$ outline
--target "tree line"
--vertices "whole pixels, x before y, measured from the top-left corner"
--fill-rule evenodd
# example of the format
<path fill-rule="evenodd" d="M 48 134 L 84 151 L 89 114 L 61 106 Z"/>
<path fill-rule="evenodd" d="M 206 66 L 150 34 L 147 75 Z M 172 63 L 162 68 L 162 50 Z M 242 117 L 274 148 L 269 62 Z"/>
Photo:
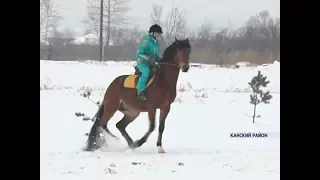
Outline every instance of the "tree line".
<path fill-rule="evenodd" d="M 164 13 L 164 7 L 159 5 L 153 5 L 152 12 L 149 17 L 150 21 L 150 25 L 156 23 L 162 26 L 164 31 L 163 38 L 161 42 L 162 51 L 173 42 L 174 38 L 189 38 L 192 46 L 192 62 L 215 64 L 233 64 L 237 62 L 244 61 L 259 64 L 272 62 L 275 60 L 280 61 L 280 17 L 273 18 L 267 10 L 259 12 L 249 18 L 243 26 L 235 29 L 231 27 L 222 27 L 216 28 L 214 24 L 214 19 L 205 19 L 203 24 L 199 27 L 191 30 L 188 25 L 187 16 L 186 12 L 177 7 L 171 7 L 167 14 Z M 137 25 L 130 28 L 130 23 L 126 15 L 131 9 L 128 4 L 129 0 L 105 0 L 104 5 L 104 26 L 105 60 L 133 60 L 140 41 L 147 32 L 147 30 L 140 30 Z M 67 28 L 60 31 L 58 29 L 61 17 L 51 0 L 40 0 L 40 35 L 42 39 L 46 39 L 50 36 L 51 40 L 57 38 L 73 39 L 74 35 L 73 29 Z M 58 47 L 53 48 L 52 59 L 63 60 L 77 60 L 89 58 L 98 60 L 99 49 L 96 44 L 96 49 L 90 45 L 70 45 Z M 100 19 L 100 0 L 88 0 L 87 11 L 87 15 L 83 22 L 86 29 L 84 35 L 89 34 L 94 34 L 99 37 Z M 82 51 L 86 56 L 81 55 Z"/>

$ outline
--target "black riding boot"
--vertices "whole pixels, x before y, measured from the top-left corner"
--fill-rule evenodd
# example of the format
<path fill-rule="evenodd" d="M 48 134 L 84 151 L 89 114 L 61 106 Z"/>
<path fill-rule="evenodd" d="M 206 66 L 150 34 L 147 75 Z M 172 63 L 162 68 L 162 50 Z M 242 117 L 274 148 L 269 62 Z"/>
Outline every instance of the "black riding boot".
<path fill-rule="evenodd" d="M 147 97 L 145 91 L 141 91 L 143 92 L 138 93 L 138 99 L 147 100 Z"/>

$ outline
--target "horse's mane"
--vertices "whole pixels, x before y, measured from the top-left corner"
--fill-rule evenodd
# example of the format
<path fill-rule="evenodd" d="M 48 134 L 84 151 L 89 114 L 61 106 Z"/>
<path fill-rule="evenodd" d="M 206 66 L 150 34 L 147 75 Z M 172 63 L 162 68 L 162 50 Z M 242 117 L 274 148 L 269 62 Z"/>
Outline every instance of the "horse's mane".
<path fill-rule="evenodd" d="M 173 58 L 172 58 L 177 50 L 177 47 L 179 47 L 179 49 L 187 48 L 191 48 L 190 44 L 188 39 L 184 39 L 186 40 L 181 40 L 175 41 L 169 46 L 164 50 L 162 61 L 164 62 L 168 62 L 173 60 Z"/>

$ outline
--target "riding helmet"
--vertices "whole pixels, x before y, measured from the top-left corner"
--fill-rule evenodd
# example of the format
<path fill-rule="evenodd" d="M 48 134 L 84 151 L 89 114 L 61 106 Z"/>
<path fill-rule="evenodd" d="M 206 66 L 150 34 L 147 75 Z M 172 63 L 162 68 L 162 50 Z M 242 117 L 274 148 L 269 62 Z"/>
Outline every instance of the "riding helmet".
<path fill-rule="evenodd" d="M 162 33 L 163 33 L 162 30 L 162 29 L 159 25 L 155 24 L 151 26 L 149 30 L 149 33 L 153 32 Z"/>

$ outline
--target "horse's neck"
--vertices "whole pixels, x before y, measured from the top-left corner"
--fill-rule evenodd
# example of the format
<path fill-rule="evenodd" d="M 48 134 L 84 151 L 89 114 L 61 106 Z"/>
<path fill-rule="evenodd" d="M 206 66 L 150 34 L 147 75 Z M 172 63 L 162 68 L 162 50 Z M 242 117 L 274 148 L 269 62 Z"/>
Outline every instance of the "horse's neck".
<path fill-rule="evenodd" d="M 169 91 L 174 92 L 176 91 L 177 82 L 179 75 L 179 69 L 173 66 L 168 66 L 163 69 L 163 78 L 165 86 Z"/>
<path fill-rule="evenodd" d="M 177 67 L 170 65 L 163 65 L 162 69 L 161 70 L 161 78 L 165 86 L 164 88 L 168 91 L 172 93 L 176 93 L 176 87 L 179 74 L 179 70 Z M 161 59 L 167 60 L 163 63 L 173 64 L 173 60 L 174 56 L 173 56 L 171 51 L 176 48 L 174 44 L 172 44 L 166 49 L 163 55 L 163 58 Z"/>

